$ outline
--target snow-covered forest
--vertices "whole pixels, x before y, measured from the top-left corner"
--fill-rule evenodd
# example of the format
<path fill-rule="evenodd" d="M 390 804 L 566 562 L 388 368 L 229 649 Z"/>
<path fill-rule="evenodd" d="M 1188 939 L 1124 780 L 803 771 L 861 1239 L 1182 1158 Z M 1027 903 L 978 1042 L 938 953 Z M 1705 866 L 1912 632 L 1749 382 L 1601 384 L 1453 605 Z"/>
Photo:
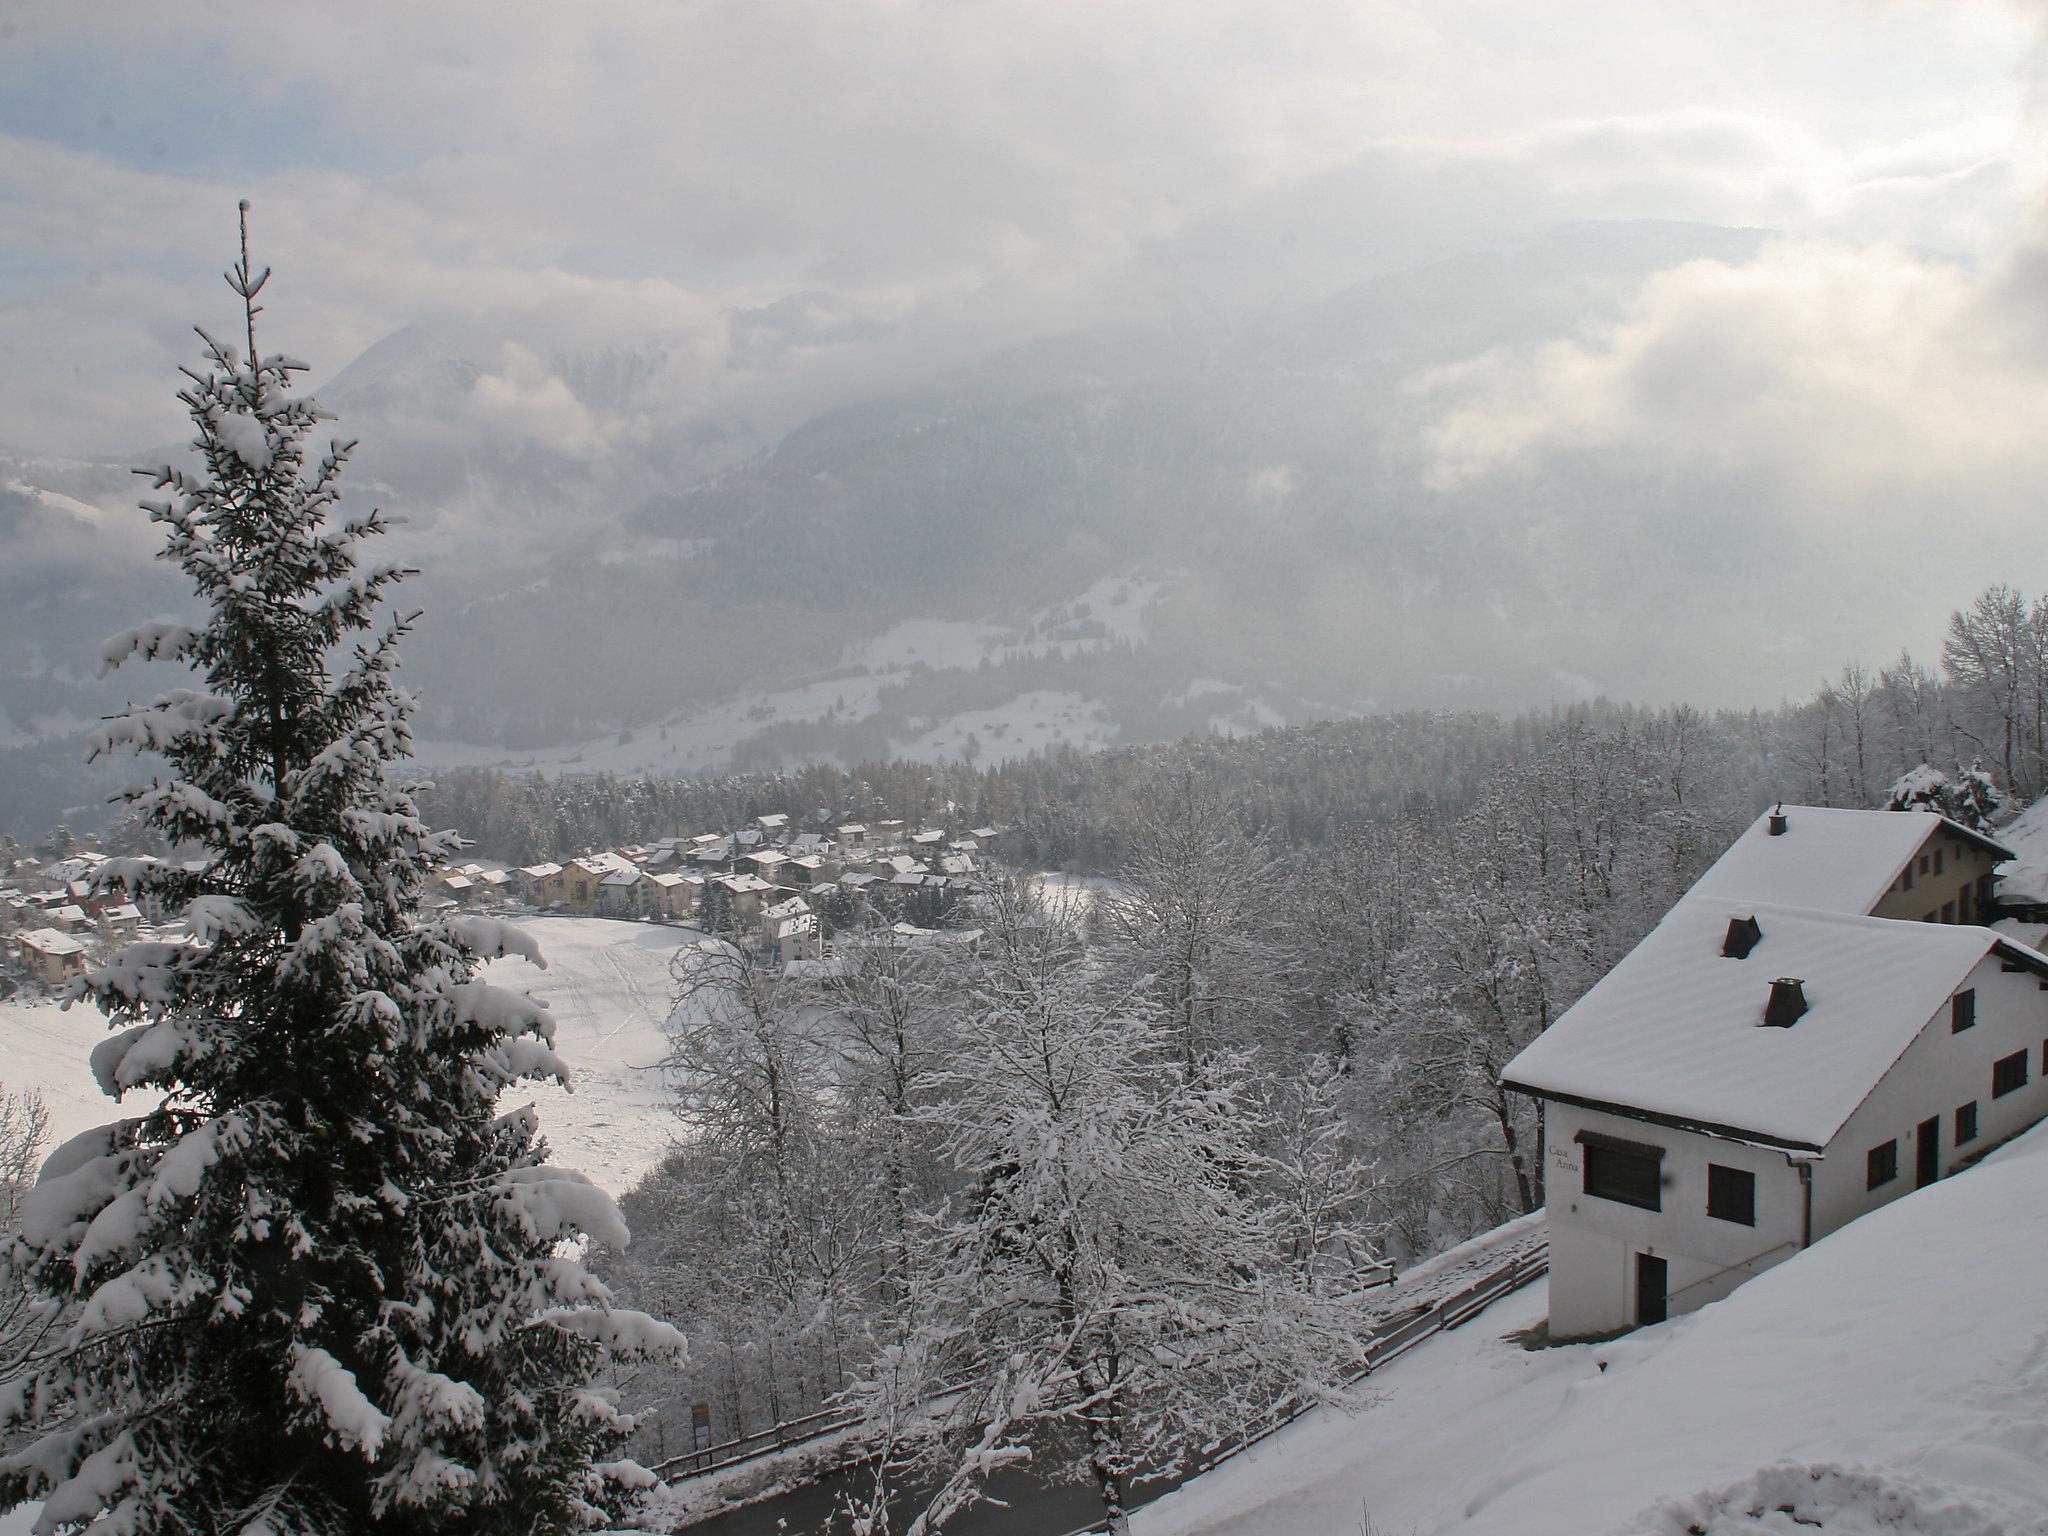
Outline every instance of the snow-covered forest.
<path fill-rule="evenodd" d="M 552 5 L 520 0 L 323 8 L 101 0 L 0 11 L 0 608 L 0 1536 L 785 1536 L 1758 1536 L 2048 1536 L 2048 1305 L 2034 1276 L 2048 1219 L 2048 451 L 2048 13 L 2007 3 L 1372 0 Z"/>

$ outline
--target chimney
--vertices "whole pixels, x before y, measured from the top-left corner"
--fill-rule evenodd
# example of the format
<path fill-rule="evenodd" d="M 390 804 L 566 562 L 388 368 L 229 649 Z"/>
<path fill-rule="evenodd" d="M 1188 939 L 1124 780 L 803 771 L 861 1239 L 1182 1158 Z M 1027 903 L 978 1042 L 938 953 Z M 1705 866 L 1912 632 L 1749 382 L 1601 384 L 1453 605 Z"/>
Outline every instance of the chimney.
<path fill-rule="evenodd" d="M 1789 1028 L 1808 1011 L 1809 1006 L 1804 994 L 1802 981 L 1797 978 L 1780 978 L 1772 981 L 1769 999 L 1764 1012 L 1763 1024 L 1770 1027 Z"/>
<path fill-rule="evenodd" d="M 1723 957 L 1746 959 L 1764 935 L 1754 915 L 1730 918 L 1722 952 Z"/>
<path fill-rule="evenodd" d="M 1788 820 L 1781 801 L 1773 809 L 1768 819 L 1768 835 L 1776 837 L 1785 835 L 1788 828 Z"/>

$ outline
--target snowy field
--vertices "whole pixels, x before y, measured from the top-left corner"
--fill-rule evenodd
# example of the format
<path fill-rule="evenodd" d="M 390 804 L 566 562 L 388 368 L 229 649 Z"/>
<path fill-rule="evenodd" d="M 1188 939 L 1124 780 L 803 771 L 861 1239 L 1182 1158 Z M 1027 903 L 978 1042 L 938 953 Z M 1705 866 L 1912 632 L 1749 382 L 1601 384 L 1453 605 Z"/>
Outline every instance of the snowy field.
<path fill-rule="evenodd" d="M 661 1027 L 669 1012 L 669 960 L 681 945 L 699 936 L 690 929 L 591 918 L 535 917 L 521 924 L 536 936 L 550 965 L 544 972 L 516 959 L 491 962 L 485 979 L 548 1001 L 557 1023 L 557 1049 L 575 1071 L 573 1094 L 549 1084 L 521 1085 L 508 1095 L 507 1105 L 530 1101 L 538 1107 L 555 1162 L 579 1170 L 616 1195 L 654 1166 L 666 1149 L 673 1123 L 665 1107 L 659 1064 L 667 1047 Z M 83 1005 L 64 1010 L 52 1001 L 14 999 L 0 1004 L 0 1084 L 9 1090 L 38 1089 L 50 1110 L 52 1145 L 112 1118 L 144 1112 L 155 1100 L 133 1094 L 118 1107 L 100 1093 L 86 1064 L 89 1051 L 107 1033 L 103 1015 Z"/>
<path fill-rule="evenodd" d="M 102 1094 L 88 1069 L 88 1053 L 109 1033 L 105 1017 L 94 1008 L 80 1004 L 66 1010 L 53 1001 L 16 997 L 0 1003 L 0 1086 L 11 1093 L 31 1089 L 41 1094 L 50 1117 L 50 1144 L 54 1146 L 77 1134 L 120 1117 L 144 1113 L 156 1103 L 155 1094 L 130 1093 L 119 1106 Z"/>
<path fill-rule="evenodd" d="M 548 1003 L 556 1024 L 556 1050 L 573 1068 L 573 1093 L 548 1084 L 523 1084 L 508 1093 L 506 1103 L 534 1102 L 555 1162 L 584 1173 L 608 1191 L 619 1194 L 650 1170 L 666 1152 L 674 1123 L 666 1105 L 660 1063 L 668 1049 L 662 1027 L 671 1009 L 670 963 L 678 948 L 701 937 L 694 929 L 596 918 L 541 916 L 519 924 L 536 938 L 549 965 L 544 972 L 516 958 L 490 962 L 483 975 L 492 984 L 528 993 Z"/>
<path fill-rule="evenodd" d="M 1544 1318 L 1547 1289 L 1533 1286 L 1377 1374 L 1357 1412 L 1321 1411 L 1138 1514 L 1136 1536 L 1280 1536 L 1280 1532 L 1384 1536 L 1600 1536 L 1824 1530 L 1830 1536 L 2039 1536 L 2048 1530 L 2048 1235 L 2048 1126 L 1972 1170 L 1878 1210 L 1707 1309 L 1611 1343 L 1527 1352 L 1509 1336 Z"/>

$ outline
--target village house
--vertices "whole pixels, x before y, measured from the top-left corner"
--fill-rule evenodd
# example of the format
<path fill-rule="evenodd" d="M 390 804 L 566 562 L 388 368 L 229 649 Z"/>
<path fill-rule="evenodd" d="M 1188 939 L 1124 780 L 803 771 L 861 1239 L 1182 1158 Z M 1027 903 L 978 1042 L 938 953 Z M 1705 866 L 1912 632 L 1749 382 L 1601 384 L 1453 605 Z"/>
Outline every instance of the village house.
<path fill-rule="evenodd" d="M 664 872 L 648 875 L 651 911 L 664 919 L 684 920 L 694 915 L 703 883 L 702 877 L 686 875 L 679 872 Z"/>
<path fill-rule="evenodd" d="M 42 916 L 48 926 L 62 933 L 73 934 L 87 930 L 92 926 L 92 920 L 84 908 L 74 903 L 66 902 L 62 904 L 47 907 Z"/>
<path fill-rule="evenodd" d="M 1698 1308 L 1871 1209 L 1956 1171 L 2048 1115 L 2048 956 L 1991 929 L 1993 867 L 2009 853 L 1993 840 L 1930 813 L 1789 807 L 1760 817 L 1638 946 L 1505 1068 L 1503 1085 L 1540 1101 L 1543 1130 L 1539 1147 L 1549 1223 L 1552 1337 L 1603 1335 Z"/>
<path fill-rule="evenodd" d="M 793 967 L 820 960 L 822 956 L 822 944 L 817 916 L 806 908 L 778 923 L 773 934 L 773 948 L 779 967 L 786 972 Z"/>
<path fill-rule="evenodd" d="M 835 828 L 836 839 L 842 852 L 850 858 L 866 852 L 868 844 L 868 828 L 862 823 L 846 823 Z"/>
<path fill-rule="evenodd" d="M 782 878 L 782 867 L 789 861 L 786 854 L 773 850 L 762 850 L 745 855 L 742 862 L 754 873 L 771 882 Z"/>
<path fill-rule="evenodd" d="M 515 894 L 522 900 L 537 907 L 545 907 L 565 898 L 565 883 L 563 866 L 552 862 L 543 862 L 512 870 L 512 883 Z"/>
<path fill-rule="evenodd" d="M 750 872 L 716 877 L 708 883 L 722 891 L 730 900 L 730 919 L 736 931 L 755 925 L 766 902 L 764 898 L 776 888 Z"/>
<path fill-rule="evenodd" d="M 46 927 L 23 931 L 17 937 L 17 952 L 20 963 L 31 978 L 45 987 L 55 988 L 83 974 L 85 969 L 86 944 L 72 935 Z"/>
<path fill-rule="evenodd" d="M 131 902 L 118 902 L 102 909 L 98 915 L 98 921 L 110 936 L 119 939 L 132 938 L 141 927 L 142 915 L 138 906 Z"/>
<path fill-rule="evenodd" d="M 651 878 L 638 868 L 629 866 L 625 869 L 614 869 L 599 882 L 596 889 L 595 910 L 600 915 L 622 918 L 641 917 L 650 903 L 652 894 Z"/>
<path fill-rule="evenodd" d="M 596 910 L 600 901 L 599 890 L 607 878 L 616 874 L 640 875 L 638 868 L 619 854 L 607 852 L 582 856 L 570 861 L 564 869 L 566 900 L 571 904 L 586 911 Z"/>

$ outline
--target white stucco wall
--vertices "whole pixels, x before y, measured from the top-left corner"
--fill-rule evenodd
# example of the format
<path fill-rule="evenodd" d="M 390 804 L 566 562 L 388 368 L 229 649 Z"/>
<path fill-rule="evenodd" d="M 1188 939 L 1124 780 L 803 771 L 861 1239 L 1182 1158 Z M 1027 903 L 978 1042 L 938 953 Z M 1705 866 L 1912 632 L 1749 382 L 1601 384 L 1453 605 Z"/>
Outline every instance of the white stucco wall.
<path fill-rule="evenodd" d="M 1627 1329 L 1636 1322 L 1635 1255 L 1645 1252 L 1667 1260 L 1670 1314 L 1693 1310 L 1796 1252 L 1801 1242 L 1804 1195 L 1793 1154 L 1551 1101 L 1546 1107 L 1545 1171 L 1551 1247 L 1551 1333 L 1557 1338 Z M 1940 1116 L 1942 1176 L 2048 1116 L 2048 1078 L 2042 1071 L 2048 1044 L 2048 993 L 2031 972 L 2006 972 L 1995 954 L 1980 962 L 1965 984 L 1976 990 L 1977 1025 L 1957 1035 L 1945 1002 L 1813 1165 L 1813 1239 L 1915 1189 L 1916 1131 L 1921 1120 Z M 1663 1148 L 1662 1210 L 1655 1212 L 1584 1194 L 1582 1129 Z M 1708 1163 L 1749 1170 L 1756 1175 L 1756 1227 L 1750 1228 L 1706 1215 Z M 1992 1098 L 1992 1063 L 2016 1051 L 2027 1052 L 2028 1083 L 2014 1094 Z M 1899 1176 L 1876 1191 L 1867 1189 L 1867 1152 L 1889 1138 L 1897 1143 Z M 1980 1134 L 1961 1148 L 1954 1141 L 1956 1108 L 1975 1100 Z"/>
<path fill-rule="evenodd" d="M 2042 1082 L 2042 1053 L 2048 1037 L 2048 995 L 2032 972 L 2005 972 L 1995 953 L 1982 960 L 1964 984 L 1976 990 L 1977 1025 L 1959 1034 L 1952 1033 L 1948 1006 L 1944 1005 L 1838 1133 L 1816 1173 L 1816 1238 L 1915 1188 L 1916 1126 L 1925 1118 L 1940 1117 L 1941 1175 L 2048 1116 L 2048 1083 Z M 2020 1091 L 1993 1099 L 1992 1063 L 2022 1049 L 2028 1057 L 2027 1083 Z M 1897 1142 L 1899 1176 L 1876 1191 L 1867 1189 L 1867 1151 L 1888 1139 Z M 1956 1108 L 1973 1100 L 1978 1106 L 1979 1136 L 1960 1148 L 1954 1142 Z"/>
<path fill-rule="evenodd" d="M 1550 1248 L 1551 1335 L 1566 1338 L 1632 1327 L 1636 1319 L 1635 1255 L 1649 1254 L 1667 1261 L 1670 1312 L 1674 1315 L 1695 1309 L 1798 1250 L 1804 1216 L 1804 1197 L 1797 1170 L 1782 1151 L 1664 1127 L 1614 1114 L 1553 1102 L 1546 1106 L 1545 1166 Z M 1581 1129 L 1663 1148 L 1661 1210 L 1653 1211 L 1583 1193 L 1583 1146 L 1574 1138 Z M 1748 1170 L 1756 1179 L 1754 1228 L 1707 1215 L 1708 1164 Z"/>

